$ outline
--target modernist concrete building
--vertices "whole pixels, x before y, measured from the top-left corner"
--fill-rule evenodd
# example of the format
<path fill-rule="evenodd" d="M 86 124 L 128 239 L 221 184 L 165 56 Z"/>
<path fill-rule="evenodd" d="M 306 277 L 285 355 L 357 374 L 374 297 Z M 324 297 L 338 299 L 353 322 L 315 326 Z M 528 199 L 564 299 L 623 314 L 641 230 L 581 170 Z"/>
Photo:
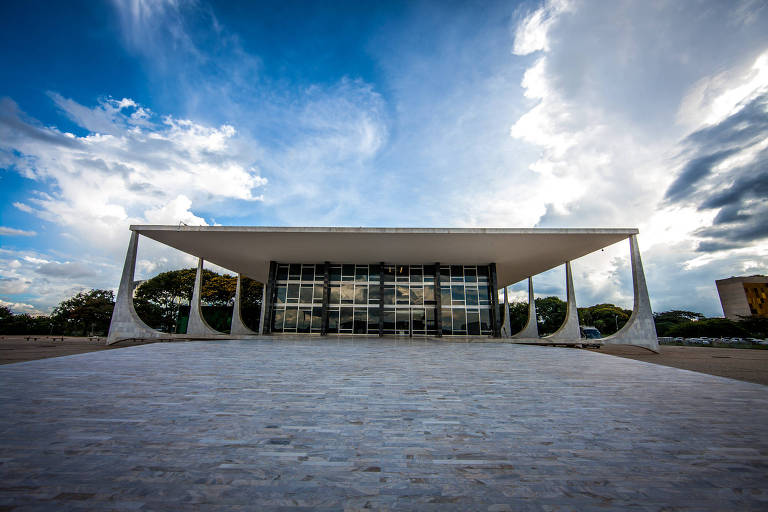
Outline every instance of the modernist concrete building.
<path fill-rule="evenodd" d="M 139 235 L 144 236 L 199 258 L 187 332 L 183 337 L 212 338 L 226 336 L 207 325 L 200 311 L 201 274 L 204 259 L 238 274 L 238 285 L 229 337 L 290 334 L 325 335 L 493 337 L 528 343 L 578 343 L 580 335 L 570 261 L 628 238 L 634 286 L 634 310 L 628 322 L 618 333 L 602 340 L 606 343 L 633 344 L 654 351 L 659 350 L 641 261 L 636 239 L 637 229 L 445 229 L 405 228 L 326 228 L 149 226 L 133 226 L 107 343 L 129 338 L 167 338 L 175 336 L 155 331 L 142 322 L 133 308 L 134 273 Z M 560 265 L 566 265 L 567 312 L 563 327 L 547 338 L 538 337 L 534 299 L 533 276 Z M 240 315 L 239 292 L 241 275 L 265 283 L 260 331 L 256 334 L 244 326 Z M 503 300 L 507 304 L 506 287 L 528 278 L 530 311 L 527 326 L 519 333 L 510 333 L 508 307 L 499 307 L 499 289 L 504 289 Z"/>
<path fill-rule="evenodd" d="M 740 317 L 757 316 L 768 317 L 768 276 L 758 275 L 752 275 L 716 280 L 716 285 L 725 317 L 732 320 L 740 320 Z"/>

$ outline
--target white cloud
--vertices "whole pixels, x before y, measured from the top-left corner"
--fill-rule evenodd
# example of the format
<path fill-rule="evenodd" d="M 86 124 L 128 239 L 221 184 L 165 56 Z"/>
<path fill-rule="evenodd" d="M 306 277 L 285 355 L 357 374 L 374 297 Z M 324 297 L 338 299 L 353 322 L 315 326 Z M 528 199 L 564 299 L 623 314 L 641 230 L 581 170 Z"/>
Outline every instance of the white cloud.
<path fill-rule="evenodd" d="M 2 226 L 0 226 L 0 236 L 23 236 L 28 237 L 36 235 L 36 232 L 29 230 L 25 230 L 13 228 Z"/>

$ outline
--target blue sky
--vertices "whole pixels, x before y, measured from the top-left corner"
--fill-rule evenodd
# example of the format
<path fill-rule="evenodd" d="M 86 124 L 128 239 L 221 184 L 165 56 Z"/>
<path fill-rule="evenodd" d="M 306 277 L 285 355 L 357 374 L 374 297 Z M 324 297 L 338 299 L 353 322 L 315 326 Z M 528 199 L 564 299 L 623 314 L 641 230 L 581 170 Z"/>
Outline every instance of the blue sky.
<path fill-rule="evenodd" d="M 0 10 L 0 301 L 19 312 L 46 312 L 63 298 L 84 288 L 116 287 L 131 223 L 254 225 L 638 227 L 654 310 L 691 309 L 710 315 L 721 314 L 714 286 L 717 277 L 768 272 L 768 170 L 768 5 L 765 1 L 617 2 L 557 1 L 491 2 L 233 2 L 116 0 L 101 2 L 4 2 Z M 573 262 L 578 304 L 631 303 L 626 243 Z M 142 241 L 138 277 L 192 264 L 190 257 Z M 537 277 L 538 292 L 562 294 L 562 269 Z M 512 290 L 523 298 L 523 285 Z"/>

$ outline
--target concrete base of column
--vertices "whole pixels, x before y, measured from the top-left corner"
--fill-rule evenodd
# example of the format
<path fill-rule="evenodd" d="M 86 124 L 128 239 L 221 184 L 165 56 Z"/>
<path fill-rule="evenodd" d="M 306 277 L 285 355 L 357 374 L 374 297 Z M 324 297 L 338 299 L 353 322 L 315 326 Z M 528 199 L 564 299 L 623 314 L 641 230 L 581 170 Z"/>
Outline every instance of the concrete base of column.
<path fill-rule="evenodd" d="M 537 322 L 537 318 L 534 294 L 532 277 L 529 277 L 528 282 L 528 291 L 529 299 L 528 318 L 525 326 L 521 331 L 511 336 L 511 338 L 518 339 L 538 339 L 539 335 Z"/>
<path fill-rule="evenodd" d="M 551 342 L 578 342 L 581 338 L 579 326 L 578 314 L 573 283 L 570 261 L 565 264 L 566 272 L 567 302 L 566 318 L 562 326 L 554 333 L 542 339 Z"/>

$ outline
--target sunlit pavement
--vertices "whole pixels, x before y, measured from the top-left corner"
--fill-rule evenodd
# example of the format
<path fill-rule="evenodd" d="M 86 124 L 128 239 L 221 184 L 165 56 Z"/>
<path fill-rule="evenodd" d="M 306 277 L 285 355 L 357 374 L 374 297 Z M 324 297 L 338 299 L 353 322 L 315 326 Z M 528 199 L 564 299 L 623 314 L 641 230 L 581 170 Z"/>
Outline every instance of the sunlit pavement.
<path fill-rule="evenodd" d="M 768 509 L 768 387 L 574 349 L 501 344 L 367 339 L 228 341 L 162 343 L 0 366 L 0 510 L 252 510 L 275 509 L 580 510 L 596 509 L 747 510 Z"/>

